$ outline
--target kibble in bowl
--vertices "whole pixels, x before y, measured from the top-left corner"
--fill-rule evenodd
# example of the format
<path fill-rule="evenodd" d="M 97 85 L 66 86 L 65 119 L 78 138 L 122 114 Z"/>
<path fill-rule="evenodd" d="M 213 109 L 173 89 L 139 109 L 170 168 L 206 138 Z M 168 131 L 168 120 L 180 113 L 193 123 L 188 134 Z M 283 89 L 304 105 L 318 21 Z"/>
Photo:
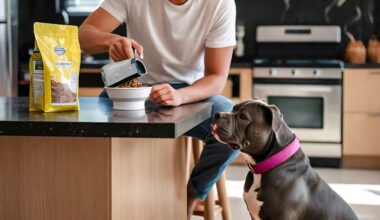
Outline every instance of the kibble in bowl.
<path fill-rule="evenodd" d="M 127 82 L 119 86 L 119 88 L 136 88 L 143 87 L 143 85 L 138 79 L 134 79 L 132 80 Z"/>
<path fill-rule="evenodd" d="M 107 93 L 109 97 L 113 102 L 113 109 L 118 110 L 138 110 L 145 109 L 145 101 L 148 97 L 151 91 L 152 87 L 144 86 L 137 80 L 132 80 L 118 87 L 105 87 Z"/>

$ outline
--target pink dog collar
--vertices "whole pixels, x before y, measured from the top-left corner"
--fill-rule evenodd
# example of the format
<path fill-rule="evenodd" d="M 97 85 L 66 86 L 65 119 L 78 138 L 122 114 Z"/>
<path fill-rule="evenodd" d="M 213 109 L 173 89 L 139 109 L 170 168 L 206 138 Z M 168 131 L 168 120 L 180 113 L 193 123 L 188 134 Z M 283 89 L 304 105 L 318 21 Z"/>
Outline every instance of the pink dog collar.
<path fill-rule="evenodd" d="M 266 159 L 254 165 L 247 163 L 248 168 L 254 173 L 257 174 L 261 174 L 266 172 L 276 167 L 281 164 L 287 160 L 297 152 L 300 147 L 300 143 L 296 136 L 295 139 L 288 145 L 283 149 L 277 153 Z"/>

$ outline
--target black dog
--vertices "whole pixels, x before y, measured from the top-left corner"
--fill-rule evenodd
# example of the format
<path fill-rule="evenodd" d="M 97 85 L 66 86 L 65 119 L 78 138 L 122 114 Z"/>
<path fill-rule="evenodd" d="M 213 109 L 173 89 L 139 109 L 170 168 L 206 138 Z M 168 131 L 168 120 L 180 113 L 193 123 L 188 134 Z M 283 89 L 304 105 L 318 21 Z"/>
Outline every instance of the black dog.
<path fill-rule="evenodd" d="M 261 174 L 261 179 L 258 187 L 252 187 L 257 181 L 252 172 L 248 173 L 245 184 L 244 191 L 252 197 L 246 196 L 244 197 L 253 220 L 258 211 L 260 219 L 281 220 L 295 220 L 299 219 L 310 220 L 354 220 L 358 219 L 349 205 L 323 181 L 310 165 L 309 160 L 305 155 L 301 149 L 294 148 L 294 152 L 284 161 L 267 171 Z M 297 143 L 296 138 L 284 121 L 280 112 L 276 106 L 269 105 L 259 99 L 255 99 L 235 105 L 232 113 L 219 113 L 216 117 L 212 126 L 212 130 L 215 137 L 220 141 L 227 144 L 234 150 L 241 150 L 242 153 L 248 156 L 248 163 L 257 165 L 277 154 L 285 152 L 285 148 Z M 251 201 L 257 199 L 262 205 L 255 210 Z"/>

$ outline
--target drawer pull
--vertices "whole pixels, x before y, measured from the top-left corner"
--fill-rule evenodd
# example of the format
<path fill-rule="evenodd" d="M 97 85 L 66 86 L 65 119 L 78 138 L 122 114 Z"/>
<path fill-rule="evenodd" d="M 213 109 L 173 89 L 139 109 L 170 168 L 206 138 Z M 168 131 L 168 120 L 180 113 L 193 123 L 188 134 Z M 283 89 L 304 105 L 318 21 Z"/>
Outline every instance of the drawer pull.
<path fill-rule="evenodd" d="M 370 75 L 380 75 L 380 72 L 370 72 Z"/>
<path fill-rule="evenodd" d="M 380 117 L 380 113 L 369 113 L 368 115 L 371 117 Z"/>

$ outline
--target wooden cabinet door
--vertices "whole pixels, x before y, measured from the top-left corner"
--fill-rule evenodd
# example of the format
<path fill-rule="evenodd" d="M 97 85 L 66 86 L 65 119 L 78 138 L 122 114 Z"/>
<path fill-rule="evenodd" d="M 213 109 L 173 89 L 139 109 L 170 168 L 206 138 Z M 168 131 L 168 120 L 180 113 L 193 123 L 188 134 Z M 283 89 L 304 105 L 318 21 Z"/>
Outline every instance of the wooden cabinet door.
<path fill-rule="evenodd" d="M 369 113 L 380 113 L 380 69 L 346 69 L 344 75 L 344 112 Z"/>
<path fill-rule="evenodd" d="M 229 98 L 235 102 L 235 103 L 239 103 L 246 100 L 252 99 L 253 76 L 252 69 L 250 68 L 231 68 L 229 74 L 229 76 L 237 76 L 238 78 L 239 93 L 238 97 L 233 97 L 233 87 L 235 82 L 234 82 L 230 79 L 227 80 L 225 87 L 222 93 L 222 95 L 223 95 Z"/>
<path fill-rule="evenodd" d="M 380 113 L 370 113 L 366 114 L 360 113 L 344 113 L 343 147 L 343 151 L 344 155 L 353 156 L 380 156 Z"/>
<path fill-rule="evenodd" d="M 104 89 L 105 88 L 93 87 L 80 87 L 79 90 L 79 96 L 83 96 L 96 97 L 100 95 L 100 94 Z"/>

